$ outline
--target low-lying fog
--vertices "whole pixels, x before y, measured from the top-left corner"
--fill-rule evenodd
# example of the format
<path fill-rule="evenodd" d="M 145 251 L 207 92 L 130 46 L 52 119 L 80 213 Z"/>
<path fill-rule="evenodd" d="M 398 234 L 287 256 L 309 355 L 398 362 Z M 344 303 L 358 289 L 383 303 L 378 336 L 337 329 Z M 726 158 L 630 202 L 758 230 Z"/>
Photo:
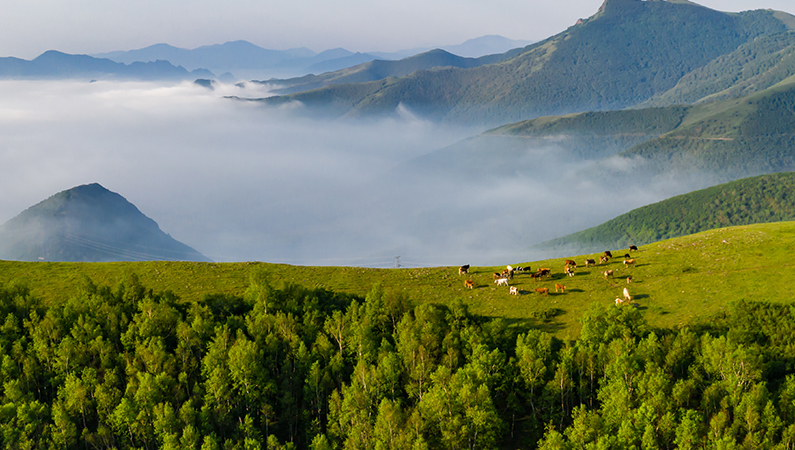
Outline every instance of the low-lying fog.
<path fill-rule="evenodd" d="M 212 91 L 190 83 L 165 86 L 147 83 L 98 82 L 4 81 L 0 83 L 0 223 L 4 223 L 28 207 L 60 191 L 95 181 L 128 199 L 160 225 L 161 229 L 216 261 L 261 261 L 313 265 L 393 266 L 398 255 L 402 266 L 513 264 L 533 259 L 527 248 L 533 244 L 598 224 L 635 207 L 687 190 L 678 184 L 650 186 L 646 189 L 621 189 L 621 180 L 573 180 L 564 176 L 586 167 L 587 162 L 541 161 L 531 148 L 517 167 L 530 167 L 539 160 L 538 171 L 508 170 L 503 177 L 468 179 L 430 174 L 405 173 L 405 163 L 482 131 L 473 129 L 442 127 L 417 119 L 403 109 L 399 118 L 365 122 L 316 120 L 295 117 L 290 109 L 268 110 L 257 104 L 224 99 L 226 95 L 261 97 L 267 92 L 227 85 Z"/>

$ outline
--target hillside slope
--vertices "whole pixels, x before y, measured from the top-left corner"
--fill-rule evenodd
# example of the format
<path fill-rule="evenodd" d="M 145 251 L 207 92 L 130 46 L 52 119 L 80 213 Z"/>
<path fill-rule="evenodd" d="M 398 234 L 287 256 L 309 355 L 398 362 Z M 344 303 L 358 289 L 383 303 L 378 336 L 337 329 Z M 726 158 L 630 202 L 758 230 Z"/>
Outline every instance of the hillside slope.
<path fill-rule="evenodd" d="M 605 249 L 626 248 L 630 245 L 640 245 L 722 227 L 795 220 L 795 172 L 766 175 L 739 180 L 678 196 L 633 210 L 598 226 L 536 245 L 534 248 L 561 254 L 568 254 L 572 252 L 595 252 Z"/>
<path fill-rule="evenodd" d="M 795 32 L 785 32 L 771 35 L 761 36 L 748 43 L 742 45 L 735 51 L 720 57 L 684 76 L 672 89 L 657 95 L 640 105 L 642 107 L 659 106 L 675 104 L 691 104 L 746 96 L 769 88 L 787 79 L 795 73 Z"/>
<path fill-rule="evenodd" d="M 4 259 L 28 261 L 124 261 L 171 260 L 210 261 L 205 256 L 161 231 L 158 225 L 121 196 L 95 183 L 76 187 L 59 193 L 26 210 L 0 227 L 0 258 Z"/>
<path fill-rule="evenodd" d="M 470 69 L 448 68 L 414 72 L 409 76 L 379 81 L 327 87 L 306 92 L 261 100 L 270 105 L 298 101 L 313 110 L 322 109 L 326 114 L 355 116 L 392 113 L 400 104 L 425 117 L 446 121 L 492 124 L 501 124 L 545 115 L 569 113 L 579 111 L 618 109 L 638 104 L 673 88 L 683 76 L 759 36 L 788 31 L 788 25 L 774 11 L 755 11 L 738 14 L 721 13 L 689 2 L 658 2 L 634 0 L 607 0 L 596 15 L 546 40 L 527 47 L 518 55 L 504 61 Z"/>

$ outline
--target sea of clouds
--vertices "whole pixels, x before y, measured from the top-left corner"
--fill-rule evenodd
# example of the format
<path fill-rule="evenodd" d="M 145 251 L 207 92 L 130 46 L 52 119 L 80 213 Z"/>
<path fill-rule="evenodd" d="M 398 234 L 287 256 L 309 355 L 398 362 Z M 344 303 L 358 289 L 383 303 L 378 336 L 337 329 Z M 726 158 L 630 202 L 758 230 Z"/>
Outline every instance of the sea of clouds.
<path fill-rule="evenodd" d="M 639 206 L 689 189 L 675 182 L 622 190 L 622 180 L 574 177 L 593 162 L 547 157 L 555 152 L 530 148 L 506 173 L 471 177 L 414 171 L 417 159 L 476 134 L 483 130 L 436 125 L 417 118 L 402 106 L 393 117 L 363 121 L 311 119 L 295 114 L 295 107 L 269 109 L 256 102 L 238 101 L 227 96 L 254 98 L 268 96 L 267 87 L 252 85 L 217 85 L 214 91 L 193 83 L 163 84 L 134 82 L 26 81 L 0 81 L 0 224 L 57 192 L 94 181 L 127 198 L 166 232 L 216 261 L 259 261 L 314 265 L 394 266 L 398 255 L 402 266 L 513 264 L 531 260 L 530 245 L 591 226 Z M 449 164 L 456 164 L 454 151 Z"/>

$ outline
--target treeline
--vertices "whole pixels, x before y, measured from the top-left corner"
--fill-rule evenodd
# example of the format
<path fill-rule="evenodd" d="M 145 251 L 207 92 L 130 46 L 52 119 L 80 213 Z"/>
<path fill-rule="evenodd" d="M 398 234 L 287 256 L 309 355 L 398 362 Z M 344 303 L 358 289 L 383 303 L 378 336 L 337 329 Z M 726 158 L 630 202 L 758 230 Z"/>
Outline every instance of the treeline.
<path fill-rule="evenodd" d="M 795 445 L 795 309 L 764 303 L 739 303 L 704 326 L 674 330 L 651 330 L 636 307 L 594 307 L 583 317 L 581 336 L 577 341 L 562 341 L 538 330 L 517 330 L 503 321 L 471 315 L 464 304 L 410 306 L 407 298 L 376 286 L 363 298 L 292 285 L 275 288 L 262 273 L 253 275 L 244 296 L 208 294 L 201 302 L 183 303 L 172 294 L 149 291 L 133 274 L 117 287 L 98 286 L 88 280 L 65 302 L 44 306 L 22 285 L 0 286 L 0 376 L 3 388 L 0 409 L 0 436 L 3 448 L 232 449 L 320 449 L 559 448 L 789 448 Z"/>
<path fill-rule="evenodd" d="M 631 245 L 640 245 L 681 236 L 693 234 L 711 229 L 732 226 L 795 220 L 795 172 L 765 175 L 739 180 L 678 196 L 633 210 L 595 227 L 540 244 L 536 247 L 546 250 L 576 248 L 585 251 L 600 251 L 606 248 L 627 248 Z"/>

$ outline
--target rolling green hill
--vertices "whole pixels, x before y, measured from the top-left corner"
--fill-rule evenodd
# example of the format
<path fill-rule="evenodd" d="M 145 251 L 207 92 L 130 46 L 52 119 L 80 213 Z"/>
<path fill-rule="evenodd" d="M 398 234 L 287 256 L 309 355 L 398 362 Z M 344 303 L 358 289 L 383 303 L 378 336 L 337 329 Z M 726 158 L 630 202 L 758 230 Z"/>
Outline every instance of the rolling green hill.
<path fill-rule="evenodd" d="M 446 121 L 499 124 L 546 115 L 592 110 L 619 109 L 638 104 L 674 88 L 682 77 L 760 36 L 787 31 L 790 23 L 783 14 L 770 11 L 755 11 L 738 14 L 721 13 L 689 2 L 672 2 L 629 0 L 607 0 L 596 15 L 546 40 L 527 47 L 518 55 L 500 62 L 470 69 L 448 68 L 416 71 L 408 76 L 364 83 L 329 86 L 320 89 L 261 100 L 270 105 L 299 101 L 309 109 L 337 116 L 343 115 L 356 116 L 393 113 L 400 104 L 425 117 Z"/>
<path fill-rule="evenodd" d="M 436 49 L 396 61 L 382 60 L 376 60 L 341 70 L 316 75 L 312 74 L 296 78 L 281 80 L 270 80 L 257 83 L 280 86 L 273 93 L 283 95 L 315 89 L 330 85 L 368 82 L 393 77 L 400 77 L 408 75 L 418 70 L 427 70 L 439 67 L 471 68 L 493 63 L 510 57 L 522 51 L 519 49 L 513 50 L 504 54 L 492 55 L 476 58 L 461 57 L 439 49 Z"/>
<path fill-rule="evenodd" d="M 759 176 L 736 181 L 681 195 L 631 211 L 598 226 L 536 245 L 534 248 L 564 254 L 574 251 L 596 251 L 640 245 L 722 227 L 795 220 L 795 172 Z"/>
<path fill-rule="evenodd" d="M 109 191 L 97 183 L 72 188 L 59 193 L 29 208 L 0 227 L 0 258 L 27 261 L 127 261 L 172 260 L 209 261 L 205 256 L 161 231 L 158 225 L 120 195 Z"/>

